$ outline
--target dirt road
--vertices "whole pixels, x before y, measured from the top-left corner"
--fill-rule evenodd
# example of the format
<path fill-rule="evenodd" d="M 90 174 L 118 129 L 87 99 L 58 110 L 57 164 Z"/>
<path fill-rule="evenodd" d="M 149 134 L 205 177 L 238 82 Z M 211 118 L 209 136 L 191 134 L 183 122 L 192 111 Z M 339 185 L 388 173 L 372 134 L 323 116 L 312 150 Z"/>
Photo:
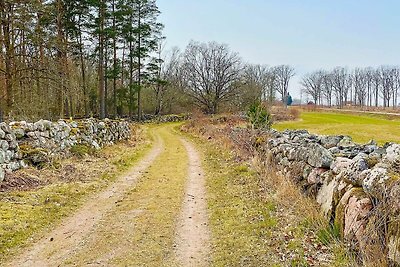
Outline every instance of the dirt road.
<path fill-rule="evenodd" d="M 153 149 L 127 173 L 105 190 L 89 199 L 77 212 L 66 219 L 56 228 L 6 266 L 154 266 L 209 266 L 209 235 L 204 176 L 199 155 L 192 144 L 175 133 L 171 125 L 152 127 L 155 138 Z"/>

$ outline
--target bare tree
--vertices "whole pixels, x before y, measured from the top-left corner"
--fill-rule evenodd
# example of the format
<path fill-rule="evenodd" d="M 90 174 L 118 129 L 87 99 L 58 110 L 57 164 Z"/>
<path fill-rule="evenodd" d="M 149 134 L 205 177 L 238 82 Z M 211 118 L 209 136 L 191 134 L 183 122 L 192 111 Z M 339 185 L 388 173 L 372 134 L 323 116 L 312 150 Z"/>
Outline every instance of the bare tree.
<path fill-rule="evenodd" d="M 324 80 L 324 73 L 321 71 L 317 71 L 306 75 L 302 78 L 301 83 L 303 91 L 304 92 L 313 98 L 315 104 L 318 104 L 318 100 L 320 100 L 322 95 L 322 91 Z"/>
<path fill-rule="evenodd" d="M 166 105 L 165 100 L 166 95 L 169 89 L 174 86 L 177 87 L 180 81 L 179 77 L 181 54 L 180 50 L 176 47 L 172 48 L 166 55 L 162 55 L 162 45 L 160 42 L 160 47 L 158 53 L 158 57 L 155 63 L 153 78 L 151 80 L 155 96 L 153 100 L 154 100 L 155 108 L 154 115 L 160 115 L 163 111 Z"/>
<path fill-rule="evenodd" d="M 332 82 L 336 99 L 336 103 L 341 109 L 347 101 L 348 97 L 348 92 L 351 87 L 352 83 L 351 77 L 350 76 L 346 68 L 340 67 L 338 67 L 333 70 L 332 75 Z"/>
<path fill-rule="evenodd" d="M 323 95 L 326 99 L 328 106 L 331 107 L 332 105 L 333 89 L 334 91 L 332 79 L 332 74 L 327 72 L 324 72 L 323 74 L 322 87 L 322 93 Z"/>
<path fill-rule="evenodd" d="M 259 101 L 267 101 L 272 102 L 274 98 L 275 93 L 274 92 L 275 88 L 274 83 L 275 80 L 271 69 L 266 66 L 262 65 L 255 65 L 249 64 L 244 67 L 242 78 L 243 87 L 240 93 L 244 99 L 247 105 L 254 102 Z"/>
<path fill-rule="evenodd" d="M 276 76 L 276 89 L 281 95 L 284 106 L 286 106 L 286 100 L 288 93 L 289 81 L 290 83 L 291 78 L 295 75 L 295 71 L 293 67 L 286 65 L 279 65 L 281 66 L 277 66 L 274 68 L 274 72 Z"/>
<path fill-rule="evenodd" d="M 398 104 L 398 97 L 400 85 L 400 72 L 399 68 L 394 68 L 393 71 L 393 81 L 392 98 L 392 103 L 394 109 Z"/>
<path fill-rule="evenodd" d="M 367 92 L 367 106 L 372 106 L 373 92 L 373 85 L 374 69 L 370 67 L 369 67 L 365 69 L 365 73 Z"/>
<path fill-rule="evenodd" d="M 364 70 L 360 68 L 356 68 L 353 75 L 354 75 L 353 79 L 354 83 L 354 94 L 355 96 L 353 101 L 362 107 L 365 105 L 365 101 L 367 96 L 367 76 L 365 70 Z"/>
<path fill-rule="evenodd" d="M 215 42 L 203 43 L 191 42 L 188 46 L 183 56 L 182 73 L 186 86 L 186 90 L 195 100 L 197 104 L 205 113 L 212 114 L 217 113 L 220 103 L 229 99 L 235 94 L 236 84 L 239 81 L 241 69 L 241 61 L 238 54 L 230 51 L 229 47 L 223 44 L 219 44 Z"/>
<path fill-rule="evenodd" d="M 383 98 L 383 103 L 384 107 L 389 107 L 390 105 L 390 101 L 392 96 L 393 86 L 393 81 L 394 69 L 390 67 L 385 66 L 381 66 L 383 67 L 380 67 L 380 74 L 381 88 L 380 86 L 382 96 Z"/>

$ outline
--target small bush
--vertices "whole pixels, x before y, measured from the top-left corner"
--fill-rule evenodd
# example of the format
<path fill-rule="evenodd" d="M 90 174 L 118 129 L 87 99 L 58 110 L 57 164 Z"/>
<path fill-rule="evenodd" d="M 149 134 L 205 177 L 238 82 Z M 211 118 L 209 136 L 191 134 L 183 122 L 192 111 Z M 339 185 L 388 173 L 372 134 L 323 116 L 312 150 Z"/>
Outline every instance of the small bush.
<path fill-rule="evenodd" d="M 289 109 L 289 113 L 291 116 L 293 120 L 298 119 L 300 116 L 300 110 L 296 108 L 292 108 L 294 107 L 290 108 Z"/>
<path fill-rule="evenodd" d="M 278 122 L 285 121 L 290 121 L 297 120 L 300 116 L 300 110 L 297 108 L 292 107 L 288 108 L 281 107 L 277 106 L 274 106 L 271 111 L 272 113 L 273 119 L 276 123 L 277 120 Z"/>
<path fill-rule="evenodd" d="M 255 129 L 270 129 L 272 125 L 272 118 L 270 113 L 267 108 L 259 103 L 254 103 L 256 104 L 251 105 L 249 109 L 248 110 L 247 115 L 252 128 Z"/>

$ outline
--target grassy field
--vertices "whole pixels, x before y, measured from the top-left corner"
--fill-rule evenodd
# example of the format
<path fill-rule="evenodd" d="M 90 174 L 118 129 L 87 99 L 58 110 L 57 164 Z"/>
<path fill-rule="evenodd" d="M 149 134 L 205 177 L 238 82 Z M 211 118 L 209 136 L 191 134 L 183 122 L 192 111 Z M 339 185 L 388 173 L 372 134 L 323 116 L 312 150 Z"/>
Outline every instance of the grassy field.
<path fill-rule="evenodd" d="M 275 124 L 273 127 L 278 130 L 293 129 L 306 129 L 313 133 L 328 135 L 350 135 L 356 142 L 365 143 L 372 139 L 376 141 L 380 144 L 387 142 L 395 142 L 400 143 L 400 119 L 389 119 L 384 116 L 378 115 L 357 115 L 337 113 L 309 112 L 303 112 L 300 117 L 300 120 L 296 121 L 284 122 Z"/>

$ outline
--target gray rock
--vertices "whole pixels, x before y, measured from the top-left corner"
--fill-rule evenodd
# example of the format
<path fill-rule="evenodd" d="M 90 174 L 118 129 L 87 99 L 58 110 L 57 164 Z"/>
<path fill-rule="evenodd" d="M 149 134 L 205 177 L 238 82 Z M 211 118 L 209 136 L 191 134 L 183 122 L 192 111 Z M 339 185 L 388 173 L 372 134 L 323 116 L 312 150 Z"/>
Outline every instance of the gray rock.
<path fill-rule="evenodd" d="M 327 150 L 333 155 L 339 154 L 341 152 L 339 148 L 337 147 L 333 147 Z"/>
<path fill-rule="evenodd" d="M 368 155 L 364 153 L 360 153 L 355 157 L 353 158 L 352 163 L 350 167 L 353 170 L 358 172 L 363 171 L 367 169 L 368 169 Z"/>
<path fill-rule="evenodd" d="M 16 136 L 12 133 L 8 133 L 10 134 L 6 134 L 5 139 L 6 141 L 11 142 L 16 140 Z"/>
<path fill-rule="evenodd" d="M 40 132 L 36 131 L 34 132 L 29 132 L 26 134 L 29 138 L 33 139 L 37 139 L 40 134 Z"/>
<path fill-rule="evenodd" d="M 386 150 L 386 156 L 382 159 L 384 159 L 384 161 L 391 163 L 400 160 L 400 144 L 391 144 Z"/>
<path fill-rule="evenodd" d="M 12 141 L 8 143 L 9 145 L 9 149 L 11 149 L 16 150 L 18 147 L 18 143 L 15 139 L 14 141 Z"/>
<path fill-rule="evenodd" d="M 4 139 L 6 134 L 1 128 L 0 131 L 0 139 Z"/>
<path fill-rule="evenodd" d="M 26 162 L 25 160 L 20 160 L 19 163 L 22 169 L 23 168 L 27 168 L 29 166 Z"/>
<path fill-rule="evenodd" d="M 311 172 L 312 172 L 313 168 L 307 164 L 306 164 L 304 168 L 303 169 L 303 175 L 302 175 L 304 179 L 307 179 Z"/>
<path fill-rule="evenodd" d="M 7 151 L 9 148 L 9 144 L 8 142 L 4 140 L 0 140 L 0 149 L 4 150 L 2 151 Z"/>
<path fill-rule="evenodd" d="M 21 168 L 20 163 L 18 162 L 12 162 L 8 164 L 7 168 L 13 171 L 15 171 Z"/>
<path fill-rule="evenodd" d="M 311 184 L 317 184 L 322 182 L 322 177 L 321 179 L 322 174 L 328 171 L 327 169 L 321 168 L 314 168 L 309 175 L 307 179 L 308 183 Z"/>
<path fill-rule="evenodd" d="M 99 130 L 102 130 L 106 128 L 106 124 L 103 122 L 99 122 L 98 127 Z"/>
<path fill-rule="evenodd" d="M 16 151 L 18 152 L 15 152 L 14 158 L 20 160 L 24 159 L 23 158 L 23 155 L 21 151 Z"/>
<path fill-rule="evenodd" d="M 5 172 L 3 168 L 1 166 L 0 169 L 0 182 L 4 181 L 5 177 Z"/>
<path fill-rule="evenodd" d="M 45 130 L 45 125 L 43 120 L 41 120 L 34 123 L 34 124 L 37 130 L 37 131 L 42 132 Z"/>
<path fill-rule="evenodd" d="M 10 163 L 12 159 L 13 161 L 14 157 L 14 152 L 10 150 L 6 150 L 8 151 L 5 151 L 5 157 L 4 162 L 6 163 Z"/>
<path fill-rule="evenodd" d="M 5 163 L 6 157 L 6 155 L 5 151 L 1 150 L 0 151 L 0 164 L 1 164 Z"/>
<path fill-rule="evenodd" d="M 42 120 L 42 125 L 43 123 L 44 129 L 45 131 L 49 131 L 50 130 L 52 126 L 52 122 L 51 122 L 47 120 Z"/>
<path fill-rule="evenodd" d="M 312 166 L 318 168 L 325 168 L 329 169 L 333 161 L 333 157 L 331 153 L 325 148 L 320 145 L 316 144 L 311 144 L 310 147 L 309 152 L 309 156 L 307 162 Z"/>
<path fill-rule="evenodd" d="M 42 132 L 41 131 L 40 136 L 46 138 L 50 138 L 50 131 L 48 130 Z"/>
<path fill-rule="evenodd" d="M 25 135 L 25 131 L 21 128 L 15 128 L 14 127 L 13 132 L 16 137 L 16 139 L 22 139 Z"/>
<path fill-rule="evenodd" d="M 377 148 L 378 150 L 378 146 L 376 145 L 365 145 L 364 148 L 363 152 L 368 154 L 373 153 Z"/>
<path fill-rule="evenodd" d="M 321 139 L 321 145 L 326 148 L 329 149 L 337 146 L 339 143 L 343 138 L 343 136 L 323 136 Z"/>
<path fill-rule="evenodd" d="M 346 182 L 359 187 L 363 185 L 363 180 L 368 177 L 366 176 L 370 173 L 363 173 L 363 175 L 361 175 L 362 172 L 367 170 L 368 169 L 368 165 L 367 160 L 368 156 L 366 154 L 360 153 L 359 155 L 354 158 L 351 162 L 351 164 L 340 173 L 340 177 Z"/>
<path fill-rule="evenodd" d="M 386 188 L 386 183 L 391 180 L 388 171 L 388 166 L 384 164 L 380 163 L 379 163 L 368 173 L 363 181 L 362 186 L 365 192 L 370 195 L 379 199 L 381 199 L 382 198 Z"/>
<path fill-rule="evenodd" d="M 11 129 L 9 125 L 7 123 L 3 122 L 4 123 L 0 123 L 0 129 L 6 133 L 4 134 L 11 133 Z"/>
<path fill-rule="evenodd" d="M 331 166 L 331 170 L 336 174 L 338 174 L 346 169 L 352 162 L 352 160 L 347 158 L 341 157 L 336 157 Z"/>
<path fill-rule="evenodd" d="M 352 140 L 352 138 L 348 136 L 344 136 L 342 139 L 337 145 L 339 148 L 351 148 L 356 146 L 356 145 Z"/>

